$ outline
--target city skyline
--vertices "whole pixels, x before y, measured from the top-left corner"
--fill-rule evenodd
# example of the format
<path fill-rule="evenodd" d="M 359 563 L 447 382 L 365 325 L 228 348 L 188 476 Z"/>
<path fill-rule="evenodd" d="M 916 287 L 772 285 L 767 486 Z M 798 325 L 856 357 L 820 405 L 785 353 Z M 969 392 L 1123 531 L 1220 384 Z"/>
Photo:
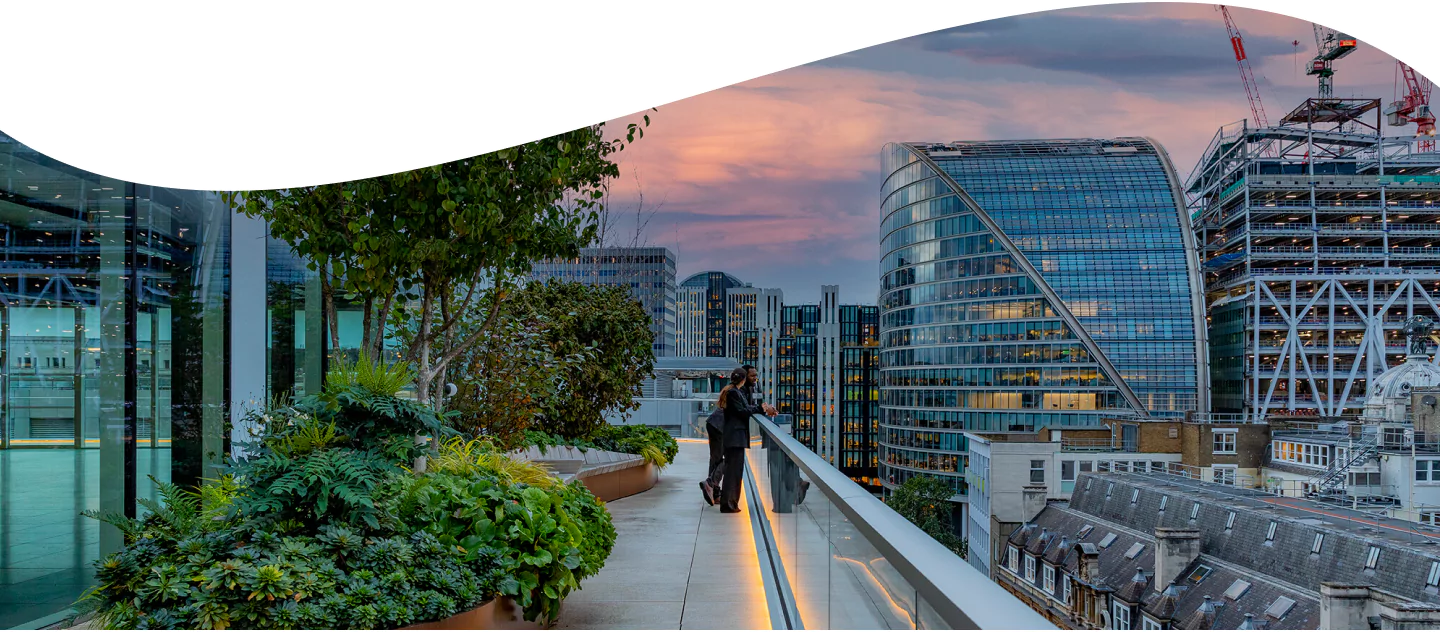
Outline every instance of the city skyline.
<path fill-rule="evenodd" d="M 647 137 L 620 154 L 621 177 L 613 186 L 612 201 L 620 215 L 633 214 L 643 192 L 646 244 L 671 248 L 676 253 L 679 278 L 708 269 L 725 270 L 759 285 L 781 288 L 798 303 L 816 301 L 821 284 L 840 283 L 843 302 L 874 302 L 878 288 L 880 150 L 890 140 L 991 140 L 1151 136 L 1168 150 L 1183 181 L 1217 128 L 1250 115 L 1221 16 L 1212 5 L 1150 3 L 1045 12 L 956 27 L 837 56 L 658 107 Z M 1289 110 L 1317 90 L 1304 68 L 1315 47 L 1309 22 L 1267 12 L 1232 8 L 1271 119 Z M 1394 97 L 1394 58 L 1362 41 L 1358 52 L 1337 63 L 1336 96 L 1363 95 L 1388 101 Z"/>

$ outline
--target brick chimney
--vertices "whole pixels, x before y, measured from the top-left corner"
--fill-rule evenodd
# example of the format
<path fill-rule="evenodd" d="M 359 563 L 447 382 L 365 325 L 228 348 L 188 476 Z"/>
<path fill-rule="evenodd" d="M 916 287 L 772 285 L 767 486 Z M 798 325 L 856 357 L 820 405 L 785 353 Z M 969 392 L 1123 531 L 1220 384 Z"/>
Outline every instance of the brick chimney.
<path fill-rule="evenodd" d="M 1155 533 L 1157 545 L 1155 553 L 1155 585 L 1160 586 L 1178 580 L 1184 571 L 1201 553 L 1200 533 L 1198 529 L 1156 528 Z"/>

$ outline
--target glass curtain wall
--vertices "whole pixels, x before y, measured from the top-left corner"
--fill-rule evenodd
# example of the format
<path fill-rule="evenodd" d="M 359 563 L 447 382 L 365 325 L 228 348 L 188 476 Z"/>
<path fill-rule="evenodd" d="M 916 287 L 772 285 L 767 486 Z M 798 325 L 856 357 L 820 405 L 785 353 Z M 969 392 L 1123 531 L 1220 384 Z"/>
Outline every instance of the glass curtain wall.
<path fill-rule="evenodd" d="M 157 481 L 191 485 L 213 475 L 227 448 L 230 212 L 217 194 L 137 185 L 88 173 L 50 159 L 0 132 L 0 371 L 0 628 L 15 627 L 65 609 L 92 583 L 92 560 L 121 546 L 118 530 L 80 515 L 86 509 L 135 515 L 137 498 L 155 498 Z"/>

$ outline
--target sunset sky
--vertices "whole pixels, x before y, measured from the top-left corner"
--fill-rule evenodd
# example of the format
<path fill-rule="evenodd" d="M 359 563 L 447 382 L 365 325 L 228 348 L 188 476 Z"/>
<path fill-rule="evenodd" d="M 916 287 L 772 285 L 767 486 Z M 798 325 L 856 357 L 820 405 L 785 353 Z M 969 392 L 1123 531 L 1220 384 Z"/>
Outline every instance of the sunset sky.
<path fill-rule="evenodd" d="M 1118 5 L 1032 14 L 949 29 L 841 55 L 658 107 L 645 138 L 621 153 L 622 177 L 612 195 L 613 210 L 634 234 L 636 209 L 643 191 L 644 243 L 676 252 L 680 277 L 719 268 L 757 286 L 783 288 L 787 304 L 818 301 L 820 284 L 839 284 L 842 303 L 874 303 L 878 286 L 879 152 L 885 142 L 1136 136 L 1155 137 L 1166 147 L 1184 179 L 1218 127 L 1250 115 L 1220 12 L 1212 5 L 1166 3 Z M 1316 46 L 1310 23 L 1276 14 L 1233 8 L 1271 121 L 1316 93 L 1316 81 L 1303 71 Z M 1359 51 L 1336 63 L 1335 95 L 1392 99 L 1395 95 L 1394 59 L 1362 42 Z"/>

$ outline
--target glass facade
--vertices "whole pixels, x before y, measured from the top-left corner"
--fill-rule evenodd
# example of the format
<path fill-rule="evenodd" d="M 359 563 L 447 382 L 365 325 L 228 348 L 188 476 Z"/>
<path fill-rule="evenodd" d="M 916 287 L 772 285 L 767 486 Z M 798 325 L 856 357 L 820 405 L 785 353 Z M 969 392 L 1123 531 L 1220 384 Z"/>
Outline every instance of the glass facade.
<path fill-rule="evenodd" d="M 13 627 L 65 609 L 93 582 L 90 561 L 121 544 L 119 531 L 79 515 L 84 510 L 134 514 L 137 499 L 156 497 L 156 482 L 191 484 L 214 474 L 227 446 L 231 238 L 231 212 L 217 194 L 138 185 L 91 174 L 50 159 L 0 132 L 0 390 L 4 393 L 0 420 L 0 628 Z"/>
<path fill-rule="evenodd" d="M 576 259 L 563 261 L 554 260 L 536 263 L 531 270 L 531 279 L 557 279 L 593 285 L 616 285 L 628 288 L 635 299 L 640 302 L 652 319 L 653 347 L 655 358 L 676 356 L 677 309 L 676 258 L 667 248 L 653 247 L 621 248 L 584 248 Z"/>
<path fill-rule="evenodd" d="M 1161 149 L 1143 139 L 981 142 L 940 145 L 893 144 L 886 147 L 881 226 L 881 473 L 886 485 L 897 485 L 915 473 L 935 473 L 961 493 L 965 492 L 963 430 L 1030 432 L 1045 426 L 1097 424 L 1106 411 L 1136 410 L 1154 415 L 1176 415 L 1199 409 L 1201 320 L 1196 312 L 1197 270 L 1186 247 L 1187 231 L 1172 171 Z"/>
<path fill-rule="evenodd" d="M 678 288 L 677 348 L 679 357 L 731 357 L 727 347 L 730 331 L 728 324 L 729 289 L 749 287 L 730 274 L 717 271 L 708 271 L 692 275 L 683 281 Z M 744 329 L 737 327 L 734 331 L 738 335 Z"/>

